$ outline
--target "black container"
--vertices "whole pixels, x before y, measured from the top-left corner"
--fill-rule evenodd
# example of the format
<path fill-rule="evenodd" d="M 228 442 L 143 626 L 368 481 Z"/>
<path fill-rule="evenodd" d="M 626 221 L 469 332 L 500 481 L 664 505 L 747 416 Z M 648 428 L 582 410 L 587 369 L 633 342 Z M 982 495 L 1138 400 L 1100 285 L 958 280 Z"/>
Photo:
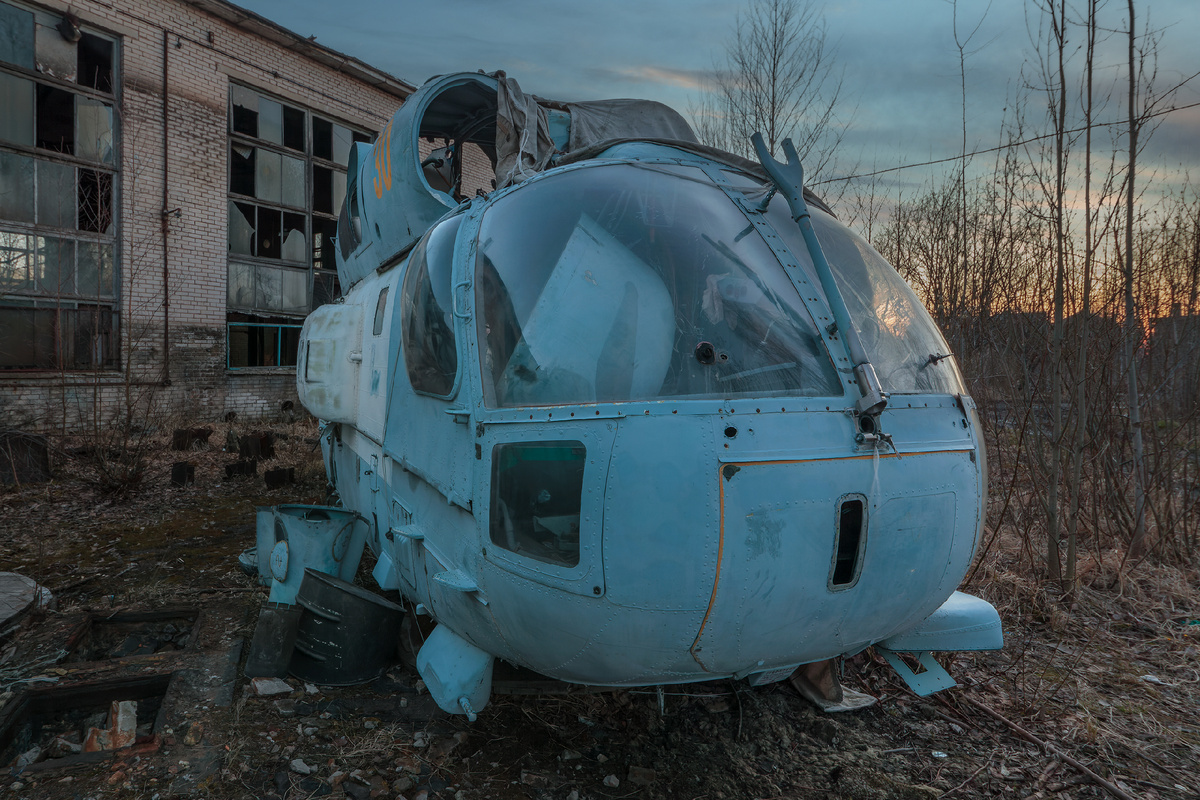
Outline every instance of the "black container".
<path fill-rule="evenodd" d="M 357 684 L 372 680 L 396 661 L 396 647 L 404 612 L 402 608 L 360 587 L 309 568 L 305 572 L 296 600 L 302 611 L 289 671 L 291 675 L 314 684 L 336 686 Z"/>

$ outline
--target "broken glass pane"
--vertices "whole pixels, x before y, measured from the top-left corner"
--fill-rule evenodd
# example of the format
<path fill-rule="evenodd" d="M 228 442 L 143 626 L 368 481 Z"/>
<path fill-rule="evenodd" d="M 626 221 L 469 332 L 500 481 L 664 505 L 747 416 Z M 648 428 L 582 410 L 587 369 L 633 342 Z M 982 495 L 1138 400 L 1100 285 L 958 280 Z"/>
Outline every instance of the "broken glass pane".
<path fill-rule="evenodd" d="M 36 88 L 36 147 L 70 154 L 74 154 L 75 120 L 75 95 L 66 91 L 39 84 Z"/>
<path fill-rule="evenodd" d="M 44 25 L 39 22 L 36 26 L 35 35 L 35 55 L 36 69 L 40 72 L 64 80 L 74 82 L 76 78 L 77 60 L 75 43 L 65 39 L 53 25 Z"/>
<path fill-rule="evenodd" d="M 306 247 L 305 224 L 306 215 L 293 213 L 283 213 L 283 232 L 281 256 L 284 260 L 299 261 L 307 261 Z"/>
<path fill-rule="evenodd" d="M 112 233 L 113 225 L 112 193 L 113 179 L 112 174 L 90 169 L 79 169 L 78 209 L 78 230 L 100 233 Z"/>
<path fill-rule="evenodd" d="M 78 96 L 76 113 L 77 117 L 76 154 L 81 158 L 109 164 L 113 164 L 113 116 L 111 106 L 101 102 Z"/>
<path fill-rule="evenodd" d="M 308 312 L 308 270 L 283 269 L 282 274 L 282 288 L 281 311 L 303 313 Z"/>
<path fill-rule="evenodd" d="M 281 104 L 260 96 L 258 104 L 259 118 L 259 138 L 275 144 L 283 144 L 283 131 L 282 108 Z"/>
<path fill-rule="evenodd" d="M 280 258 L 281 252 L 281 212 L 277 210 L 258 206 L 258 219 L 256 245 L 256 256 L 267 258 Z"/>
<path fill-rule="evenodd" d="M 78 44 L 78 59 L 77 80 L 80 85 L 90 87 L 102 92 L 112 93 L 113 42 L 109 40 L 84 32 Z"/>
<path fill-rule="evenodd" d="M 336 270 L 334 239 L 336 235 L 337 221 L 318 217 L 312 217 L 313 230 L 312 239 L 312 248 L 313 266 L 318 269 Z"/>
<path fill-rule="evenodd" d="M 252 308 L 254 301 L 254 273 L 255 269 L 252 265 L 231 263 L 228 266 L 227 302 L 230 307 L 245 308 Z"/>
<path fill-rule="evenodd" d="M 37 221 L 39 225 L 68 228 L 76 228 L 76 198 L 74 168 L 68 165 L 47 161 L 39 161 L 37 167 Z"/>
<path fill-rule="evenodd" d="M 0 72 L 0 109 L 4 109 L 4 113 L 0 115 L 0 140 L 17 144 L 32 146 L 34 142 L 34 83 L 29 80 Z"/>
<path fill-rule="evenodd" d="M 231 143 L 229 192 L 250 196 L 255 196 L 255 162 L 256 148 L 248 146 Z"/>
<path fill-rule="evenodd" d="M 331 214 L 336 213 L 333 203 L 333 173 L 331 169 L 313 165 L 313 194 L 312 205 L 313 211 Z"/>
<path fill-rule="evenodd" d="M 32 288 L 32 237 L 22 234 L 0 231 L 0 293 L 26 291 Z"/>
<path fill-rule="evenodd" d="M 313 310 L 320 305 L 331 302 L 341 294 L 340 287 L 336 273 L 319 272 L 314 273 L 312 306 Z"/>
<path fill-rule="evenodd" d="M 305 111 L 285 106 L 283 106 L 283 145 L 288 148 L 303 152 L 305 148 Z"/>
<path fill-rule="evenodd" d="M 280 310 L 281 304 L 281 278 L 280 269 L 260 266 L 256 270 L 255 306 L 260 309 L 275 310 Z"/>
<path fill-rule="evenodd" d="M 37 237 L 37 258 L 35 266 L 35 277 L 39 290 L 55 296 L 72 295 L 76 292 L 74 266 L 74 241 L 52 237 Z"/>
<path fill-rule="evenodd" d="M 90 242 L 78 242 L 78 292 L 82 295 L 94 297 L 113 297 L 113 250 L 112 245 Z"/>
<path fill-rule="evenodd" d="M 34 68 L 34 17 L 32 13 L 23 9 L 16 8 L 6 3 L 0 3 L 0 61 L 29 69 Z"/>
<path fill-rule="evenodd" d="M 255 224 L 255 205 L 230 201 L 228 205 L 228 252 L 247 255 L 254 255 Z"/>
<path fill-rule="evenodd" d="M 34 159 L 15 153 L 0 151 L 0 219 L 33 223 L 34 219 Z"/>
<path fill-rule="evenodd" d="M 353 142 L 352 133 L 348 128 L 335 124 L 333 127 L 333 160 L 344 167 L 348 165 L 350 149 Z"/>
<path fill-rule="evenodd" d="M 261 199 L 277 203 L 281 202 L 281 189 L 282 185 L 281 174 L 281 154 L 260 148 L 258 149 L 256 161 L 256 196 Z"/>
<path fill-rule="evenodd" d="M 313 155 L 318 158 L 329 160 L 333 159 L 332 123 L 327 120 L 314 116 L 312 120 L 313 132 Z"/>
<path fill-rule="evenodd" d="M 303 208 L 305 204 L 305 163 L 303 159 L 282 156 L 282 185 L 281 202 L 286 205 Z"/>
<path fill-rule="evenodd" d="M 249 89 L 235 85 L 231 85 L 231 99 L 233 107 L 232 118 L 233 131 L 250 136 L 257 137 L 258 133 L 258 94 Z"/>

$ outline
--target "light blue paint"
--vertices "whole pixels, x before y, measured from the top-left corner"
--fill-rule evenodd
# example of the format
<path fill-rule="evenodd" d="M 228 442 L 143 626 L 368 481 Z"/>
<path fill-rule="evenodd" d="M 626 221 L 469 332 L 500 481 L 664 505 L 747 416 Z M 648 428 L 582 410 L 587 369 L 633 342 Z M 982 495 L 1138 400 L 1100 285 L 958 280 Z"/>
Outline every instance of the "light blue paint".
<path fill-rule="evenodd" d="M 440 685 L 434 696 L 448 712 L 482 708 L 494 656 L 565 681 L 618 687 L 740 677 L 759 683 L 782 679 L 798 664 L 830 659 L 886 640 L 893 648 L 1000 647 L 998 619 L 988 603 L 954 592 L 971 562 L 983 520 L 986 470 L 978 420 L 951 358 L 928 364 L 928 354 L 948 352 L 936 326 L 892 268 L 830 215 L 806 206 L 807 236 L 759 166 L 680 145 L 625 141 L 505 189 L 460 205 L 425 182 L 416 160 L 416 136 L 438 123 L 454 127 L 456 107 L 477 120 L 496 84 L 484 75 L 440 77 L 412 96 L 374 148 L 359 148 L 355 196 L 363 239 L 339 268 L 364 330 L 345 332 L 387 352 L 386 420 L 329 426 L 321 437 L 328 470 L 344 505 L 372 521 L 377 580 L 436 618 L 439 643 L 421 652 Z M 386 287 L 396 299 L 391 323 L 377 336 L 370 327 L 378 295 Z M 837 520 L 847 501 L 858 503 L 865 523 L 856 545 Z M 861 391 L 864 363 L 877 369 L 886 407 Z M 373 189 L 390 154 L 392 189 Z M 838 553 L 853 560 L 853 579 L 838 576 Z M 430 238 L 405 251 L 432 226 Z"/>
<path fill-rule="evenodd" d="M 273 544 L 270 557 L 271 587 L 269 602 L 294 604 L 307 567 L 348 581 L 352 581 L 365 546 L 366 526 L 361 523 L 357 512 L 341 508 L 289 504 L 273 507 Z"/>

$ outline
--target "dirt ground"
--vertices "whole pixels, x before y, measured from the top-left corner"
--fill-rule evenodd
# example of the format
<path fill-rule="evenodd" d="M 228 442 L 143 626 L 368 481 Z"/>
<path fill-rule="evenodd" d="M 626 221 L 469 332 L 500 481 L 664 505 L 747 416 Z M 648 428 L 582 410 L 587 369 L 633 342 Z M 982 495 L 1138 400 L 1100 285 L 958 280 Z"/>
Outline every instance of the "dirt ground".
<path fill-rule="evenodd" d="M 325 499 L 314 425 L 302 422 L 252 428 L 274 432 L 277 452 L 251 476 L 225 477 L 237 454 L 224 451 L 231 425 L 217 425 L 208 443 L 183 453 L 170 450 L 170 430 L 138 440 L 147 468 L 136 485 L 97 471 L 95 454 L 66 442 L 55 444 L 53 482 L 0 489 L 0 570 L 22 572 L 53 591 L 57 608 L 34 613 L 0 641 L 0 704 L 6 703 L 0 734 L 0 796 L 25 799 L 214 797 L 219 798 L 546 798 L 713 798 L 1162 797 L 1200 797 L 1200 617 L 1196 572 L 1145 564 L 1117 572 L 1117 557 L 1090 565 L 1072 608 L 1021 571 L 1016 542 L 1001 535 L 968 587 L 997 606 L 1005 623 L 1006 648 L 994 654 L 938 654 L 960 687 L 920 699 L 870 650 L 844 663 L 844 685 L 878 697 L 875 707 L 848 714 L 824 715 L 785 682 L 758 688 L 727 681 L 635 691 L 595 691 L 498 677 L 497 692 L 476 723 L 438 711 L 413 671 L 399 664 L 368 685 L 341 688 L 312 686 L 290 678 L 290 693 L 258 697 L 241 672 L 265 590 L 238 568 L 237 555 L 254 541 L 254 507 Z M 139 695 L 138 741 L 94 761 L 56 751 L 21 769 L 17 759 L 36 740 L 101 719 L 109 680 Z M 269 491 L 261 473 L 277 466 L 296 467 L 296 482 Z M 171 487 L 171 462 L 185 459 L 195 464 L 195 483 Z"/>

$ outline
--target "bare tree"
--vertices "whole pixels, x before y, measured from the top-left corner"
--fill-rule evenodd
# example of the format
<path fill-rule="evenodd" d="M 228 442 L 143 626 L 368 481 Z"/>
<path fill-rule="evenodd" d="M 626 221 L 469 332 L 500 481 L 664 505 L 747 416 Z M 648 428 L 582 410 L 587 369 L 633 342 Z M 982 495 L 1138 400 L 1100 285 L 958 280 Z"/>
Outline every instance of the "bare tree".
<path fill-rule="evenodd" d="M 773 154 L 784 138 L 792 138 L 810 176 L 826 172 L 847 127 L 837 114 L 842 92 L 842 74 L 835 70 L 835 51 L 829 46 L 824 18 L 812 0 L 751 0 L 738 16 L 732 38 L 727 43 L 724 59 L 716 65 L 712 82 L 692 112 L 698 134 L 704 143 L 753 158 L 750 136 L 760 131 Z"/>
<path fill-rule="evenodd" d="M 1129 29 L 1128 34 L 1128 87 L 1129 159 L 1126 180 L 1127 200 L 1125 234 L 1125 326 L 1128 385 L 1129 420 L 1133 451 L 1133 471 L 1135 482 L 1135 523 L 1129 551 L 1135 557 L 1141 555 L 1145 545 L 1145 491 L 1144 462 L 1140 400 L 1136 366 L 1137 344 L 1136 339 L 1140 330 L 1134 298 L 1133 232 L 1135 211 L 1135 183 L 1138 136 L 1142 121 L 1138 116 L 1135 102 L 1140 73 L 1140 65 L 1135 59 L 1136 34 L 1134 0 L 1128 0 Z"/>

